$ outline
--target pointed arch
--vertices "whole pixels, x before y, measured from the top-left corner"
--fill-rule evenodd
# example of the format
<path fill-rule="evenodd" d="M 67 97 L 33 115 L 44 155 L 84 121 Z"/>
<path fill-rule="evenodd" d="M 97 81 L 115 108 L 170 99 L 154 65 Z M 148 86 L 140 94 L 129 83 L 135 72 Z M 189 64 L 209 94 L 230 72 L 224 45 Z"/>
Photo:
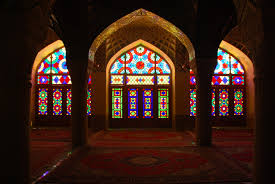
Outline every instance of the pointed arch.
<path fill-rule="evenodd" d="M 109 120 L 110 111 L 109 108 L 110 104 L 110 100 L 109 95 L 110 95 L 110 91 L 109 89 L 111 76 L 112 66 L 116 65 L 116 62 L 120 62 L 119 59 L 123 60 L 126 64 L 127 63 L 123 58 L 124 54 L 125 54 L 130 51 L 128 50 L 133 50 L 138 47 L 141 46 L 148 49 L 160 57 L 163 58 L 163 62 L 167 63 L 167 67 L 169 67 L 169 73 L 167 73 L 170 77 L 169 84 L 171 87 L 170 95 L 172 96 L 170 106 L 171 112 L 172 128 L 175 128 L 175 121 L 174 123 L 175 115 L 175 68 L 174 64 L 170 58 L 162 51 L 158 48 L 150 43 L 145 41 L 141 39 L 138 40 L 128 45 L 120 50 L 111 58 L 107 64 L 106 69 L 106 119 Z M 161 74 L 156 71 L 155 75 Z M 120 71 L 116 71 L 116 74 L 122 74 L 118 72 Z M 125 71 L 123 74 L 128 75 Z M 157 66 L 157 61 L 155 65 Z M 145 74 L 149 74 L 151 73 L 147 73 Z M 155 84 L 157 83 L 155 80 Z M 124 83 L 120 83 L 121 85 Z M 107 125 L 108 129 L 109 125 Z M 126 70 L 126 66 L 125 69 Z"/>
<path fill-rule="evenodd" d="M 71 86 L 72 82 L 66 63 L 66 50 L 62 41 L 58 40 L 42 49 L 37 55 L 34 62 L 32 69 L 32 75 L 31 82 L 32 80 L 31 99 L 31 111 L 30 109 L 31 120 L 36 122 L 37 124 L 46 125 L 53 125 L 49 122 L 55 122 L 54 126 L 60 124 L 68 125 L 71 114 L 71 105 L 72 95 Z M 91 100 L 91 77 L 89 76 L 88 84 L 87 109 L 87 115 L 92 115 Z"/>
<path fill-rule="evenodd" d="M 255 116 L 254 118 L 255 110 L 255 102 L 254 81 L 253 83 L 254 73 L 253 64 L 251 60 L 240 50 L 229 43 L 224 41 L 222 41 L 218 50 L 217 57 L 217 63 L 216 68 L 213 74 L 212 83 L 212 116 L 232 117 L 236 116 L 245 115 L 247 126 L 252 127 L 254 126 Z M 190 116 L 196 116 L 196 97 L 195 86 L 196 82 L 194 72 L 190 69 Z M 230 107 L 228 104 L 231 103 Z M 229 106 L 231 110 L 230 112 Z"/>
<path fill-rule="evenodd" d="M 195 51 L 193 46 L 190 40 L 186 34 L 185 34 L 178 28 L 174 25 L 168 21 L 151 12 L 141 8 L 141 9 L 136 10 L 129 14 L 121 18 L 107 27 L 100 35 L 98 35 L 92 44 L 89 50 L 89 61 L 93 63 L 94 59 L 95 53 L 101 44 L 112 34 L 121 28 L 135 21 L 140 19 L 145 18 L 152 22 L 152 24 L 155 24 L 161 27 L 176 37 L 186 48 L 188 52 L 189 56 L 189 62 L 191 62 L 195 57 Z"/>

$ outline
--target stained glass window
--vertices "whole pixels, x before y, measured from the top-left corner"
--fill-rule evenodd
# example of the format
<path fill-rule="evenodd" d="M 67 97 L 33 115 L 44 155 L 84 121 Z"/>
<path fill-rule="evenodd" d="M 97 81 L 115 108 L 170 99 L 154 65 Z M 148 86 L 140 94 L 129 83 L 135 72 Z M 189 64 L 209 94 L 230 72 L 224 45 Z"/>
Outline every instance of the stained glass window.
<path fill-rule="evenodd" d="M 128 118 L 138 118 L 138 89 L 128 89 Z"/>
<path fill-rule="evenodd" d="M 124 84 L 124 76 L 122 75 L 111 75 L 111 85 L 113 85 L 120 84 L 120 85 Z"/>
<path fill-rule="evenodd" d="M 91 85 L 92 83 L 92 79 L 90 74 L 88 80 L 88 85 Z"/>
<path fill-rule="evenodd" d="M 125 105 L 121 104 L 119 109 L 115 109 L 114 106 L 115 100 L 113 96 L 112 97 L 112 118 L 155 118 L 168 119 L 169 118 L 169 93 L 171 82 L 171 68 L 167 61 L 161 56 L 154 51 L 142 45 L 139 45 L 125 52 L 114 61 L 110 68 L 110 85 L 112 90 L 112 94 L 114 89 L 122 89 L 121 93 L 126 93 L 119 98 L 116 98 L 117 102 L 122 100 L 122 96 L 127 97 Z M 154 99 L 153 94 L 159 96 L 155 99 L 158 104 L 158 108 L 154 109 L 153 99 Z M 127 115 L 123 117 L 122 110 L 124 107 Z M 114 114 L 116 110 L 117 115 Z"/>
<path fill-rule="evenodd" d="M 243 115 L 243 111 L 244 107 L 243 108 L 244 100 L 244 96 L 243 89 L 234 89 L 234 115 Z"/>
<path fill-rule="evenodd" d="M 52 83 L 53 85 L 60 84 L 71 84 L 71 79 L 69 75 L 56 75 L 52 76 Z"/>
<path fill-rule="evenodd" d="M 214 116 L 215 116 L 215 89 L 212 89 L 212 96 L 211 109 L 212 107 L 211 111 L 211 115 Z"/>
<path fill-rule="evenodd" d="M 60 89 L 54 89 L 53 92 L 53 115 L 62 115 L 62 90 Z"/>
<path fill-rule="evenodd" d="M 37 70 L 36 76 L 38 96 L 36 100 L 37 104 L 37 115 L 43 115 L 42 119 L 53 120 L 59 120 L 66 119 L 66 116 L 70 116 L 71 114 L 72 95 L 71 86 L 72 83 L 66 63 L 66 51 L 64 47 L 62 47 L 49 54 L 49 55 L 42 60 Z M 89 101 L 87 97 L 87 114 L 91 116 L 91 90 L 90 88 L 92 83 L 91 76 L 89 76 L 88 81 L 89 89 L 87 94 L 89 98 Z M 42 118 L 36 117 L 40 120 Z M 50 101 L 47 100 L 50 99 Z M 58 119 L 55 118 L 58 117 Z"/>
<path fill-rule="evenodd" d="M 66 102 L 67 106 L 67 115 L 71 115 L 71 108 L 72 94 L 71 89 L 67 89 L 67 98 Z"/>
<path fill-rule="evenodd" d="M 196 89 L 190 89 L 190 116 L 196 116 Z"/>
<path fill-rule="evenodd" d="M 41 115 L 47 115 L 48 113 L 48 89 L 46 88 L 39 88 L 38 97 L 38 114 Z"/>
<path fill-rule="evenodd" d="M 157 84 L 160 85 L 169 85 L 170 83 L 170 76 L 168 75 L 158 75 L 157 78 Z"/>
<path fill-rule="evenodd" d="M 230 80 L 229 82 L 229 76 L 213 76 L 212 81 L 212 85 L 229 85 Z"/>
<path fill-rule="evenodd" d="M 229 98 L 228 89 L 219 89 L 219 115 L 222 116 L 228 116 L 229 114 Z"/>
<path fill-rule="evenodd" d="M 90 88 L 88 88 L 87 93 L 87 115 L 92 115 L 92 98 L 91 100 L 92 94 L 92 89 Z"/>
<path fill-rule="evenodd" d="M 122 88 L 113 88 L 112 91 L 112 118 L 122 118 L 123 112 L 123 101 Z"/>
<path fill-rule="evenodd" d="M 154 85 L 154 76 L 146 76 L 148 75 L 144 76 L 140 75 L 129 76 L 130 75 L 126 76 L 126 84 L 129 85 Z"/>
<path fill-rule="evenodd" d="M 232 79 L 232 85 L 244 85 L 244 76 L 233 76 Z"/>
<path fill-rule="evenodd" d="M 243 67 L 239 60 L 231 54 L 223 49 L 219 48 L 217 58 L 217 64 L 213 75 L 211 85 L 212 83 L 212 108 L 211 112 L 212 116 L 223 117 L 230 117 L 244 115 L 245 111 L 244 101 L 245 89 L 245 72 Z M 196 81 L 194 73 L 191 69 L 190 71 L 190 116 L 196 116 L 195 100 L 197 99 L 194 98 Z M 216 101 L 219 103 L 217 107 L 215 105 Z"/>
<path fill-rule="evenodd" d="M 171 70 L 169 65 L 166 60 L 154 52 L 147 48 L 141 45 L 130 50 L 124 54 L 123 54 L 112 64 L 110 72 L 112 74 L 156 74 L 154 73 L 161 74 L 170 74 Z"/>
<path fill-rule="evenodd" d="M 167 62 L 161 57 L 157 55 L 156 56 L 156 73 L 159 74 L 170 74 L 171 72 L 170 68 Z"/>
<path fill-rule="evenodd" d="M 167 89 L 158 89 L 158 118 L 168 118 L 169 116 L 169 90 Z"/>
<path fill-rule="evenodd" d="M 143 118 L 153 118 L 153 90 L 151 89 L 144 89 L 143 92 Z"/>
<path fill-rule="evenodd" d="M 38 76 L 37 84 L 49 84 L 49 76 L 45 76 L 41 75 L 42 76 Z"/>
<path fill-rule="evenodd" d="M 148 49 L 147 49 L 144 47 L 140 46 L 126 53 L 126 73 L 129 74 L 153 74 L 155 71 L 155 61 L 153 60 L 151 60 L 150 56 L 154 53 Z"/>
<path fill-rule="evenodd" d="M 68 69 L 66 63 L 66 52 L 64 47 L 56 51 L 51 55 L 52 57 L 52 73 L 55 74 L 66 74 L 68 73 Z"/>
<path fill-rule="evenodd" d="M 48 57 L 43 60 L 45 61 L 42 61 L 38 69 L 37 73 L 40 74 L 47 74 L 51 73 L 51 58 L 53 57 L 49 56 Z"/>
<path fill-rule="evenodd" d="M 196 85 L 196 83 L 195 76 L 190 74 L 190 85 Z"/>
<path fill-rule="evenodd" d="M 215 69 L 214 74 L 228 74 L 230 73 L 229 58 L 229 54 L 226 52 L 220 49 L 218 49 L 218 51 L 217 64 Z"/>
<path fill-rule="evenodd" d="M 232 56 L 230 56 L 231 66 L 231 74 L 244 74 L 244 70 L 240 62 L 237 60 Z"/>

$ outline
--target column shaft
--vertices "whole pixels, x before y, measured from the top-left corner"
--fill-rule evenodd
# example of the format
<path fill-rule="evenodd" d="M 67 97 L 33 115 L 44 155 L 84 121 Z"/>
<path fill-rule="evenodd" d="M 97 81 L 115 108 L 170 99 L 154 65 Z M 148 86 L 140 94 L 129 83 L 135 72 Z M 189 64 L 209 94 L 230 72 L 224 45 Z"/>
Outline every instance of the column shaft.
<path fill-rule="evenodd" d="M 72 148 L 74 149 L 80 146 L 82 146 L 88 143 L 88 128 L 87 109 L 87 76 L 85 67 L 81 66 L 81 62 L 77 61 L 78 60 L 73 60 L 72 70 Z"/>
<path fill-rule="evenodd" d="M 211 84 L 212 76 L 216 62 L 216 57 L 212 57 L 214 58 L 198 58 L 197 60 L 196 91 L 197 89 L 196 95 L 197 93 L 197 107 L 196 126 L 196 130 L 195 128 L 197 140 L 197 145 L 204 146 L 210 146 L 212 143 L 212 137 L 211 116 L 211 88 L 212 88 Z"/>

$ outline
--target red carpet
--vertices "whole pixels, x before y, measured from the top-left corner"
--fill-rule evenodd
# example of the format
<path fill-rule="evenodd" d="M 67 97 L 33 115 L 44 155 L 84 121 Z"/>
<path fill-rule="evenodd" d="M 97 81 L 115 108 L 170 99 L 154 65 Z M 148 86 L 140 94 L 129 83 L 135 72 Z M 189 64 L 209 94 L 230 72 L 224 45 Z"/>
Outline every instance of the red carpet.
<path fill-rule="evenodd" d="M 80 153 L 75 154 L 74 153 L 70 159 L 65 161 L 62 166 L 58 167 L 55 171 L 41 181 L 43 183 L 49 183 L 53 182 L 60 183 L 117 183 L 121 184 L 132 183 L 163 183 L 167 184 L 174 183 L 189 183 L 212 182 L 235 182 L 248 181 L 250 180 L 246 172 L 240 167 L 232 162 L 221 154 L 210 148 L 188 147 L 176 148 L 135 148 L 86 148 L 80 151 Z"/>
<path fill-rule="evenodd" d="M 187 132 L 163 131 L 148 131 L 144 130 L 144 131 L 139 130 L 137 131 L 101 131 L 91 137 L 90 142 L 91 145 L 97 147 L 168 147 L 187 146 L 191 146 L 194 144 L 193 139 L 193 137 Z"/>
<path fill-rule="evenodd" d="M 38 140 L 55 141 L 71 141 L 71 129 L 32 129 L 30 134 L 31 140 Z"/>
<path fill-rule="evenodd" d="M 142 184 L 163 183 L 167 184 L 176 183 L 193 183 L 210 182 L 214 183 L 225 182 L 240 182 L 251 181 L 251 168 L 253 148 L 253 132 L 245 130 L 213 130 L 213 147 L 198 147 L 194 145 L 195 138 L 193 132 L 153 131 L 101 131 L 91 136 L 90 141 L 90 146 L 81 148 L 79 152 L 74 152 L 69 159 L 65 161 L 51 173 L 41 180 L 41 183 L 118 183 L 122 184 L 131 183 L 144 183 Z"/>
<path fill-rule="evenodd" d="M 34 178 L 41 175 L 42 174 L 51 167 L 55 164 L 71 150 L 71 143 L 67 142 L 56 142 L 36 141 L 31 141 L 31 173 Z"/>
<path fill-rule="evenodd" d="M 254 149 L 254 134 L 253 130 L 248 129 L 232 130 L 223 130 L 213 129 L 213 143 L 217 150 L 226 156 L 234 161 L 243 168 L 251 174 L 248 175 L 252 176 L 253 155 Z"/>
<path fill-rule="evenodd" d="M 48 170 L 67 154 L 71 149 L 71 129 L 56 129 L 50 128 L 52 129 L 32 129 L 30 134 L 31 144 L 31 154 L 30 152 L 31 158 L 31 174 L 34 179 L 41 175 L 46 171 Z"/>

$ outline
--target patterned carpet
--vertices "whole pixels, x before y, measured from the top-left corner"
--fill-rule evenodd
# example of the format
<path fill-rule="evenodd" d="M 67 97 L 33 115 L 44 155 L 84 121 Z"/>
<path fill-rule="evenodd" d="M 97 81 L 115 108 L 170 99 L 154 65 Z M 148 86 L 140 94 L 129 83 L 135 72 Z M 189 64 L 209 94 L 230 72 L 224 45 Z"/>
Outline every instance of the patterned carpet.
<path fill-rule="evenodd" d="M 45 172 L 50 169 L 60 160 L 66 157 L 67 153 L 71 151 L 71 130 L 69 129 L 32 129 L 30 139 L 31 137 L 31 150 L 30 154 L 31 168 L 31 175 L 33 179 L 34 180 L 40 176 Z"/>
<path fill-rule="evenodd" d="M 45 129 L 41 129 L 35 128 L 37 129 L 32 129 L 30 137 L 31 137 L 31 141 L 32 140 L 40 141 L 38 140 L 47 141 L 71 141 L 71 129 L 65 128 L 67 129 L 49 129 L 43 128 Z"/>
<path fill-rule="evenodd" d="M 247 167 L 247 163 L 251 163 L 252 157 L 243 153 L 252 154 L 251 150 L 245 148 L 242 143 L 238 146 L 238 141 L 247 143 L 251 137 L 246 133 L 236 131 L 234 132 L 217 132 L 213 131 L 213 138 L 214 146 L 209 148 L 207 147 L 198 147 L 193 144 L 194 139 L 191 132 L 182 132 L 140 131 L 102 131 L 90 137 L 91 145 L 82 148 L 72 154 L 70 158 L 66 160 L 52 172 L 38 182 L 41 183 L 118 183 L 122 184 L 131 183 L 164 183 L 168 184 L 173 183 L 228 183 L 232 184 L 251 181 L 251 170 Z"/>
<path fill-rule="evenodd" d="M 95 147 L 112 147 L 110 148 L 117 147 L 168 147 L 187 146 L 191 146 L 195 144 L 194 140 L 191 134 L 187 132 L 164 131 L 147 131 L 138 130 L 136 131 L 101 131 L 92 136 L 90 140 L 90 144 Z"/>
<path fill-rule="evenodd" d="M 237 164 L 247 171 L 248 172 L 250 177 L 252 177 L 252 172 L 254 145 L 254 134 L 253 130 L 220 130 L 214 129 L 213 132 L 213 143 L 217 150 L 223 154 L 228 158 L 232 159 Z"/>
<path fill-rule="evenodd" d="M 31 158 L 31 174 L 34 179 L 41 175 L 42 174 L 47 170 L 50 168 L 66 155 L 71 149 L 71 143 L 67 142 L 57 142 L 37 141 L 32 141 L 31 144 L 31 154 L 30 152 Z"/>
<path fill-rule="evenodd" d="M 210 148 L 189 147 L 175 148 L 138 148 L 134 149 L 130 148 L 93 148 L 89 147 L 84 149 L 79 153 L 66 161 L 52 173 L 41 181 L 47 183 L 118 183 L 189 183 L 212 182 L 234 182 L 249 181 L 250 179 L 246 171 L 222 155 Z"/>

